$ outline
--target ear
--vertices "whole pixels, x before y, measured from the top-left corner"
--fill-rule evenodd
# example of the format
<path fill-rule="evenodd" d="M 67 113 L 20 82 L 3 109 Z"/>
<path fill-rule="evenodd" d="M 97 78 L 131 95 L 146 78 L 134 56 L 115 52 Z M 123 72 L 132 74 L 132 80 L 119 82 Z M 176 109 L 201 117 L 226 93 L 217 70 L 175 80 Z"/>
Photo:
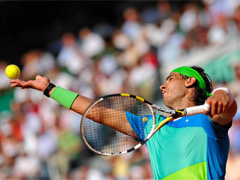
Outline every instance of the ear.
<path fill-rule="evenodd" d="M 191 77 L 187 79 L 186 79 L 185 83 L 185 87 L 190 87 L 196 82 L 196 78 L 195 77 Z"/>

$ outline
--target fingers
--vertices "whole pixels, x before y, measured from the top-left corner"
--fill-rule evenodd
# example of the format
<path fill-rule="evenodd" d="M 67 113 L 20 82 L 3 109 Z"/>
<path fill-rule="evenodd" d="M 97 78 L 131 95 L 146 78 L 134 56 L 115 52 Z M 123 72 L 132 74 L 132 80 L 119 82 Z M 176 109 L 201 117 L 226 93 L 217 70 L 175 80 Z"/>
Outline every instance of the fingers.
<path fill-rule="evenodd" d="M 21 87 L 21 81 L 19 79 L 15 79 L 10 81 L 11 85 L 10 87 Z"/>
<path fill-rule="evenodd" d="M 37 75 L 35 79 L 37 80 L 33 80 L 23 81 L 19 79 L 15 79 L 10 81 L 11 84 L 10 87 L 20 87 L 21 89 L 30 88 L 42 91 L 44 91 L 46 87 L 49 83 L 50 82 L 48 78 L 47 77 L 43 77 L 39 75 Z"/>
<path fill-rule="evenodd" d="M 210 98 L 205 102 L 208 104 L 209 104 L 209 108 L 207 112 L 207 110 L 204 111 L 204 114 L 209 115 L 211 117 L 215 115 L 220 115 L 225 112 L 225 110 L 227 106 L 227 105 L 226 101 Z"/>
<path fill-rule="evenodd" d="M 211 108 L 210 113 L 211 115 L 215 115 L 218 114 L 218 115 L 222 113 L 222 104 L 219 102 L 215 101 L 211 103 Z"/>
<path fill-rule="evenodd" d="M 42 78 L 42 76 L 38 75 L 36 76 L 36 80 L 38 80 Z"/>
<path fill-rule="evenodd" d="M 10 83 L 11 83 L 10 87 L 21 87 L 21 89 L 28 88 L 31 86 L 31 81 L 27 81 L 26 83 L 26 81 L 22 81 L 18 79 L 14 79 L 16 80 L 11 80 Z"/>
<path fill-rule="evenodd" d="M 9 86 L 11 87 L 21 87 L 16 83 L 14 83 Z"/>

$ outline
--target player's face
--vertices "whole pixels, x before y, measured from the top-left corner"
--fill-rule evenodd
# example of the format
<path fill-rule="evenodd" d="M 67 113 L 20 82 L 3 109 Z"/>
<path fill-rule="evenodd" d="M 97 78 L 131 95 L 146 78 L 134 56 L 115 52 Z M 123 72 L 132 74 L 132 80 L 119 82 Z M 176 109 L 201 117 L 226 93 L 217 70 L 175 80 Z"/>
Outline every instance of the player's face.
<path fill-rule="evenodd" d="M 160 86 L 160 90 L 162 91 L 163 97 L 164 102 L 167 107 L 176 108 L 180 108 L 175 106 L 180 104 L 182 103 L 178 103 L 183 100 L 183 98 L 186 94 L 185 81 L 186 80 L 182 78 L 179 73 L 173 72 L 174 73 L 170 73 L 168 77 L 166 79 L 165 83 Z"/>

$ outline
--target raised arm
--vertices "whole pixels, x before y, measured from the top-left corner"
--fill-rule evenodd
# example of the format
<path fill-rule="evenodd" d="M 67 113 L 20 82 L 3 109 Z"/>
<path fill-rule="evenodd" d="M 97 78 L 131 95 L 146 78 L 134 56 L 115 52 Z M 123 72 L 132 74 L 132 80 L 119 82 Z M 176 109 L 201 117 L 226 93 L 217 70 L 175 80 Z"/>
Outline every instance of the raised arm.
<path fill-rule="evenodd" d="M 89 115 L 91 119 L 97 122 L 102 123 L 116 130 L 128 135 L 135 136 L 136 136 L 131 127 L 126 117 L 125 112 L 119 112 L 123 114 L 116 117 L 110 117 L 117 113 L 112 113 L 113 109 L 102 109 L 102 112 L 103 110 L 105 114 L 107 114 L 108 119 L 112 119 L 121 117 L 123 122 L 124 121 L 125 121 L 126 127 L 123 131 L 123 129 L 118 123 L 114 124 L 115 121 L 104 121 L 103 116 L 94 117 L 94 114 L 91 114 L 91 111 Z M 44 92 L 46 88 L 50 83 L 50 81 L 47 77 L 43 77 L 38 75 L 35 80 L 24 81 L 18 80 L 20 79 L 12 80 L 10 81 L 11 85 L 11 87 L 19 87 L 22 89 L 30 88 Z M 87 108 L 93 101 L 92 99 L 85 97 L 81 95 L 77 95 L 73 100 L 69 109 L 80 114 L 83 114 Z M 54 91 L 56 87 L 54 87 L 49 91 L 49 95 L 51 96 Z M 58 99 L 57 102 L 59 102 Z"/>

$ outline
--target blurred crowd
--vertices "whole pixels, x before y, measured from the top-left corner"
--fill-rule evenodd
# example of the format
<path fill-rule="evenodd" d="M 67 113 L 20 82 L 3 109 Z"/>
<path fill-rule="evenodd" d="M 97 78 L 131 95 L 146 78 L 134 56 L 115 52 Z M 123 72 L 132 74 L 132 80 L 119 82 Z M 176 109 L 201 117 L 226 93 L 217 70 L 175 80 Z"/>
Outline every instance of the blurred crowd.
<path fill-rule="evenodd" d="M 46 49 L 35 49 L 25 53 L 21 58 L 21 80 L 34 79 L 36 75 L 47 76 L 55 84 L 93 99 L 108 94 L 123 92 L 139 95 L 153 102 L 161 102 L 161 93 L 159 89 L 161 82 L 161 69 L 168 64 L 178 63 L 178 58 L 187 54 L 192 54 L 211 46 L 223 46 L 228 42 L 240 39 L 240 1 L 234 0 L 203 0 L 198 2 L 192 1 L 174 9 L 168 1 L 158 1 L 155 6 L 144 7 L 140 10 L 135 7 L 129 7 L 124 10 L 119 25 L 114 26 L 107 22 L 99 23 L 92 27 L 82 27 L 77 34 L 68 31 L 62 35 L 59 40 L 48 44 Z M 44 96 L 39 92 L 30 89 L 22 90 L 18 88 L 10 89 L 9 79 L 5 76 L 4 71 L 8 64 L 6 60 L 0 60 L 0 90 L 1 94 L 11 91 L 13 95 L 10 105 L 10 112 L 1 112 L 0 121 L 0 179 L 17 179 L 21 180 L 44 179 L 115 180 L 130 180 L 153 179 L 148 155 L 146 147 L 142 147 L 139 151 L 125 155 L 113 157 L 102 157 L 91 152 L 83 143 L 79 134 L 81 116 L 64 108 L 53 100 Z M 240 111 L 233 119 L 233 125 L 229 133 L 230 135 L 231 146 L 228 163 L 226 180 L 233 180 L 240 179 Z M 240 73 L 240 58 L 235 68 L 236 78 L 231 84 L 234 88 L 234 94 L 238 100 L 239 95 Z M 214 82 L 216 87 L 223 84 L 227 87 L 231 85 L 224 82 Z"/>

